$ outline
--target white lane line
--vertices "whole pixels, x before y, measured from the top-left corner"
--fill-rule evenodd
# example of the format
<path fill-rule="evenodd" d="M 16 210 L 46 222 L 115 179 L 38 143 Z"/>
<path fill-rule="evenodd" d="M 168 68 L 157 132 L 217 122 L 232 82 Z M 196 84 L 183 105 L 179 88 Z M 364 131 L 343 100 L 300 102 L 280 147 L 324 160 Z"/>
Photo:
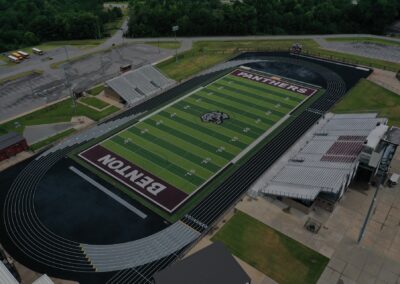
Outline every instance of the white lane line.
<path fill-rule="evenodd" d="M 70 165 L 69 169 L 84 179 L 91 184 L 96 187 L 101 191 L 103 192 L 125 207 L 129 210 L 136 214 L 143 219 L 147 218 L 147 215 L 124 200 L 94 180 L 76 168 Z"/>

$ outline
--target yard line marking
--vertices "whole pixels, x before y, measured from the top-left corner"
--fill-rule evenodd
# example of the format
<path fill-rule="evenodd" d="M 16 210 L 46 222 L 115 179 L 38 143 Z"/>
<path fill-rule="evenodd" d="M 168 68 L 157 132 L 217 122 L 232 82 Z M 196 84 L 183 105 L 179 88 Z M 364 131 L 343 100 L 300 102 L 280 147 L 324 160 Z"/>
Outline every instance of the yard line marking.
<path fill-rule="evenodd" d="M 88 176 L 76 168 L 70 165 L 69 169 L 76 174 L 91 184 L 96 187 L 101 191 L 106 194 L 113 199 L 129 210 L 137 215 L 143 219 L 147 218 L 147 215 L 118 196 Z"/>

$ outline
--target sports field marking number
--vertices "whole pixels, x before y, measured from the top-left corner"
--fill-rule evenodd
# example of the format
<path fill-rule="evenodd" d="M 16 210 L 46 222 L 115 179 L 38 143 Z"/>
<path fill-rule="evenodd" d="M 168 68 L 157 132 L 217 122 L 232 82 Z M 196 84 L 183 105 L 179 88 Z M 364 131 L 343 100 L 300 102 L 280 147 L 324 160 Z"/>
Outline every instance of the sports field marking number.
<path fill-rule="evenodd" d="M 163 120 L 160 120 L 156 122 L 156 124 L 157 126 L 163 123 Z"/>
<path fill-rule="evenodd" d="M 145 129 L 141 130 L 141 134 L 144 134 L 148 132 L 149 131 L 146 127 Z"/>
<path fill-rule="evenodd" d="M 239 141 L 239 138 L 235 136 L 236 137 L 234 137 L 230 140 L 233 142 Z"/>
<path fill-rule="evenodd" d="M 186 172 L 185 176 L 193 176 L 191 175 L 195 174 L 196 171 L 193 169 L 189 170 L 191 171 Z"/>
<path fill-rule="evenodd" d="M 208 164 L 211 160 L 211 158 L 207 157 L 204 159 L 203 159 L 201 163 L 204 164 Z"/>
<path fill-rule="evenodd" d="M 187 105 L 182 108 L 186 110 L 190 108 L 190 106 L 188 105 Z"/>
<path fill-rule="evenodd" d="M 248 127 L 244 128 L 243 131 L 245 133 L 247 133 L 252 129 Z"/>
<path fill-rule="evenodd" d="M 177 116 L 177 114 L 175 112 L 171 114 L 170 117 L 173 118 Z"/>
<path fill-rule="evenodd" d="M 216 150 L 216 152 L 221 153 L 225 150 L 225 147 L 221 146 Z"/>
<path fill-rule="evenodd" d="M 271 111 L 267 111 L 265 114 L 266 116 L 267 114 L 267 116 L 271 114 Z"/>

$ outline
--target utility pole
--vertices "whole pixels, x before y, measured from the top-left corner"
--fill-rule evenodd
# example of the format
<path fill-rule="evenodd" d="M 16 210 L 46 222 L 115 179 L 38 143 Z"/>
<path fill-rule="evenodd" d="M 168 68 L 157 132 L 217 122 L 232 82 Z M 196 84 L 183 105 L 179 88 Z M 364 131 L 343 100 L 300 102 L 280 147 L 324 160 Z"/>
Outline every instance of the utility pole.
<path fill-rule="evenodd" d="M 74 111 L 75 113 L 77 109 L 76 98 L 72 91 L 71 86 L 71 84 L 69 80 L 68 75 L 66 71 L 65 64 L 63 64 L 63 69 L 65 77 L 66 84 L 68 88 L 69 92 L 69 96 L 71 97 L 73 103 Z M 64 44 L 64 48 L 66 56 L 67 61 L 69 64 L 69 57 L 67 49 L 65 45 Z"/>
<path fill-rule="evenodd" d="M 177 25 L 173 26 L 172 27 L 172 31 L 174 32 L 175 42 L 177 41 L 176 37 L 176 33 L 179 29 L 179 26 Z M 176 63 L 177 61 L 178 63 L 178 55 L 177 53 L 178 47 L 176 47 L 175 52 Z"/>
<path fill-rule="evenodd" d="M 373 198 L 370 205 L 368 212 L 361 228 L 360 231 L 357 241 L 357 243 L 360 243 L 364 236 L 365 232 L 365 230 L 370 219 L 373 214 L 375 209 L 375 205 L 378 193 L 381 187 L 381 186 L 384 182 L 387 171 L 388 164 L 386 159 L 384 160 L 382 159 L 379 164 L 375 173 L 373 174 L 375 179 L 374 179 L 376 183 L 376 187 Z M 383 154 L 384 158 L 387 152 L 387 151 L 391 151 L 391 149 L 386 144 Z"/>

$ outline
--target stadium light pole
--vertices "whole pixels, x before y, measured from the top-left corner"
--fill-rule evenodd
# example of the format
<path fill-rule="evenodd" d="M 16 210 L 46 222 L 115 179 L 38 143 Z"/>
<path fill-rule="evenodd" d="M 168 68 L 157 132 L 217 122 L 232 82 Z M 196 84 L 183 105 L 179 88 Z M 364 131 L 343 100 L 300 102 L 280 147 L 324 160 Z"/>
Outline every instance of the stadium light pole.
<path fill-rule="evenodd" d="M 173 26 L 172 27 L 172 31 L 174 32 L 175 42 L 177 41 L 176 37 L 176 33 L 179 29 L 179 26 L 177 25 Z M 176 47 L 175 52 L 176 63 L 177 61 L 178 63 L 178 55 L 177 53 L 178 47 Z"/>
<path fill-rule="evenodd" d="M 65 68 L 65 64 L 63 64 L 63 69 L 65 77 L 66 83 L 67 86 L 69 91 L 69 95 L 71 98 L 73 103 L 74 111 L 75 112 L 77 111 L 77 107 L 75 95 L 73 93 L 71 88 L 71 84 L 68 78 L 68 75 Z M 66 56 L 67 61 L 69 64 L 69 55 L 67 50 L 66 45 L 64 45 L 64 49 Z"/>

